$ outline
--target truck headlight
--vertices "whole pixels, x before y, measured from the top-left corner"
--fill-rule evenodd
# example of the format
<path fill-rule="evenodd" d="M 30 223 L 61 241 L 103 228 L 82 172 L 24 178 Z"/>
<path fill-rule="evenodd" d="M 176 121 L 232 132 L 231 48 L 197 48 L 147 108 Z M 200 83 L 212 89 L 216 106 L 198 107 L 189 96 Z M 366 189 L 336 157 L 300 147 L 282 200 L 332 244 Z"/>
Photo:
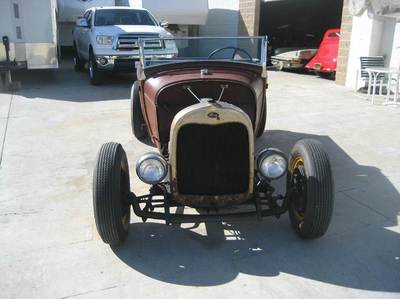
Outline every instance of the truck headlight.
<path fill-rule="evenodd" d="M 279 150 L 271 148 L 268 148 L 259 153 L 257 157 L 257 164 L 258 170 L 261 174 L 263 176 L 269 179 L 277 179 L 281 177 L 286 173 L 287 169 L 287 164 L 288 166 L 287 160 L 283 153 Z"/>
<path fill-rule="evenodd" d="M 113 41 L 113 36 L 107 35 L 97 35 L 96 38 L 97 43 L 101 45 L 112 45 Z"/>
<path fill-rule="evenodd" d="M 148 184 L 155 184 L 159 183 L 164 180 L 168 172 L 168 165 L 165 159 L 161 155 L 157 153 L 152 152 L 144 154 L 137 162 L 136 165 L 136 172 L 139 178 L 144 182 Z"/>

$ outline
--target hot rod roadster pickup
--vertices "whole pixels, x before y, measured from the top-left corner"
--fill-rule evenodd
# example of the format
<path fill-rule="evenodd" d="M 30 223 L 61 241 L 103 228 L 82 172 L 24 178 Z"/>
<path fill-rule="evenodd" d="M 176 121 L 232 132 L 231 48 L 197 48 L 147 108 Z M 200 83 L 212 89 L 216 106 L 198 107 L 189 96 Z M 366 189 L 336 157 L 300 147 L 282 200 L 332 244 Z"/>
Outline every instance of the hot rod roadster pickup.
<path fill-rule="evenodd" d="M 326 231 L 331 220 L 334 198 L 333 178 L 328 156 L 318 141 L 308 139 L 298 140 L 288 157 L 277 148 L 267 148 L 255 153 L 255 139 L 264 133 L 267 113 L 266 90 L 267 83 L 266 60 L 267 37 L 231 38 L 189 38 L 173 39 L 179 51 L 172 59 L 148 59 L 144 45 L 149 39 L 139 39 L 140 60 L 137 64 L 137 80 L 132 87 L 131 98 L 131 118 L 133 132 L 137 139 L 151 143 L 159 150 L 142 155 L 136 163 L 136 173 L 141 181 L 150 185 L 149 193 L 144 195 L 133 194 L 130 189 L 130 174 L 127 157 L 121 145 L 113 142 L 104 144 L 99 151 L 94 173 L 93 190 L 94 215 L 97 229 L 103 241 L 111 245 L 121 244 L 127 236 L 130 224 L 131 210 L 144 221 L 148 219 L 157 219 L 165 221 L 167 225 L 174 223 L 194 223 L 212 221 L 231 221 L 249 219 L 261 219 L 268 216 L 280 216 L 288 211 L 292 226 L 299 236 L 310 239 L 321 237 Z M 286 190 L 284 194 L 276 194 L 273 181 L 286 178 Z M 184 213 L 176 213 L 184 207 Z"/>

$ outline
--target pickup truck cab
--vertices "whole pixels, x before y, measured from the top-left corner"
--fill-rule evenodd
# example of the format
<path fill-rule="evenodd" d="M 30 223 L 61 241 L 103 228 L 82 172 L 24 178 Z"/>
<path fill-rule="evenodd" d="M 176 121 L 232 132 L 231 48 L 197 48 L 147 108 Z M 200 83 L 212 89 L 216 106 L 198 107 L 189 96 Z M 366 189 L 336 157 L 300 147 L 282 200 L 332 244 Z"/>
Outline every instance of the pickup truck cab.
<path fill-rule="evenodd" d="M 80 71 L 84 70 L 85 64 L 88 63 L 88 73 L 91 84 L 96 85 L 103 83 L 104 71 L 114 71 L 135 72 L 135 62 L 139 60 L 139 39 L 151 38 L 152 40 L 145 44 L 146 58 L 156 59 L 169 58 L 173 57 L 177 52 L 175 44 L 165 43 L 156 38 L 171 38 L 172 34 L 165 30 L 167 23 L 159 23 L 153 15 L 148 11 L 144 9 L 135 9 L 127 7 L 94 7 L 89 9 L 85 12 L 83 17 L 78 18 L 73 33 L 74 59 L 74 67 L 76 71 Z"/>

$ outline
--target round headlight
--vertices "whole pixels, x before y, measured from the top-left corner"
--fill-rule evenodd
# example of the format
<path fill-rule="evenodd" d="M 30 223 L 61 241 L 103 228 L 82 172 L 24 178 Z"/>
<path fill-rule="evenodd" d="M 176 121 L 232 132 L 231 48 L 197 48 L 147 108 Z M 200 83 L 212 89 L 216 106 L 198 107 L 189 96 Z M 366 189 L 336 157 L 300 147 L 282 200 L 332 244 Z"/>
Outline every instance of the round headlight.
<path fill-rule="evenodd" d="M 167 163 L 163 157 L 157 153 L 147 153 L 138 160 L 136 164 L 136 172 L 139 178 L 144 182 L 148 184 L 156 184 L 164 180 L 168 172 L 168 167 Z"/>
<path fill-rule="evenodd" d="M 257 161 L 257 166 L 259 171 L 261 175 L 269 179 L 278 179 L 286 173 L 288 164 L 286 158 L 282 152 L 276 149 L 270 149 L 263 150 L 258 156 Z"/>

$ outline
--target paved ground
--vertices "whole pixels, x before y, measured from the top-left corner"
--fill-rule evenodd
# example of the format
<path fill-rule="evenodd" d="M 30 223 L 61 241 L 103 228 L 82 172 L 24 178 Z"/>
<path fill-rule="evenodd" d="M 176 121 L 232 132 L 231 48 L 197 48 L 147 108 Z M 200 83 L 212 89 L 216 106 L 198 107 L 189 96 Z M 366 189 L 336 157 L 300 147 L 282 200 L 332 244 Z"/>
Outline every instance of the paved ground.
<path fill-rule="evenodd" d="M 349 91 L 329 81 L 312 76 L 270 72 L 268 130 L 257 144 L 259 148 L 267 145 L 278 146 L 287 151 L 298 138 L 313 137 L 321 140 L 331 156 L 336 182 L 336 203 L 333 221 L 326 236 L 320 240 L 308 242 L 299 239 L 291 230 L 286 215 L 279 220 L 271 218 L 261 222 L 203 225 L 191 230 L 176 226 L 168 227 L 156 222 L 142 223 L 135 217 L 127 242 L 121 248 L 113 250 L 98 239 L 92 216 L 91 191 L 92 171 L 97 151 L 102 143 L 111 140 L 122 143 L 127 150 L 131 168 L 138 156 L 150 148 L 133 139 L 130 131 L 128 98 L 132 82 L 127 77 L 114 77 L 103 87 L 89 87 L 85 74 L 74 74 L 70 65 L 57 72 L 32 72 L 30 78 L 24 77 L 24 88 L 16 94 L 0 94 L 0 140 L 5 139 L 0 172 L 0 268 L 2 275 L 0 286 L 1 298 L 219 298 L 400 298 L 400 229 L 399 225 L 400 191 L 400 109 L 369 104 Z M 135 192 L 146 192 L 146 186 L 132 177 Z"/>

